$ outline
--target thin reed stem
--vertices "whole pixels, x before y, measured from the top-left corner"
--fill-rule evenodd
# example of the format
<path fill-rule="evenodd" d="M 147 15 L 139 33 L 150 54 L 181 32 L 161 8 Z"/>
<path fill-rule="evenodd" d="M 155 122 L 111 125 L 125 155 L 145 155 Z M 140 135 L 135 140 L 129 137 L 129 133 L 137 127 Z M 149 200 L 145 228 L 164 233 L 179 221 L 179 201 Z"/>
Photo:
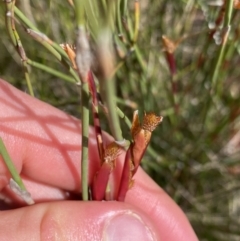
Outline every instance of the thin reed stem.
<path fill-rule="evenodd" d="M 223 85 L 220 85 L 218 80 L 219 72 L 221 65 L 222 64 L 228 39 L 231 28 L 230 22 L 231 20 L 232 15 L 233 5 L 234 0 L 228 0 L 230 1 L 226 1 L 226 10 L 224 19 L 223 28 L 222 42 L 220 48 L 218 52 L 216 61 L 214 69 L 212 76 L 212 82 L 213 90 L 219 92 L 220 92 L 221 86 Z"/>
<path fill-rule="evenodd" d="M 81 105 L 82 133 L 82 142 L 81 165 L 81 169 L 82 189 L 82 199 L 86 201 L 87 199 L 88 201 L 88 164 L 89 166 L 88 159 L 88 151 L 89 131 L 89 92 L 88 83 L 86 82 L 82 83 L 81 90 Z"/>
<path fill-rule="evenodd" d="M 10 37 L 22 61 L 24 72 L 25 77 L 30 95 L 33 96 L 34 96 L 34 94 L 32 86 L 30 79 L 28 67 L 26 61 L 27 57 L 19 36 L 15 27 L 14 12 L 15 1 L 11 1 L 11 2 L 6 1 L 6 23 L 8 31 L 10 35 Z"/>
<path fill-rule="evenodd" d="M 44 71 L 57 77 L 72 83 L 74 83 L 77 81 L 72 77 L 71 77 L 68 75 L 62 73 L 54 69 L 42 64 L 32 60 L 28 59 L 26 60 L 28 61 L 26 61 L 28 65 L 32 65 L 31 66 Z"/>
<path fill-rule="evenodd" d="M 123 139 L 122 134 L 121 127 L 120 129 L 120 124 L 118 116 L 116 109 L 115 92 L 115 88 L 114 81 L 111 79 L 106 79 L 104 80 L 105 86 L 105 98 L 106 104 L 108 111 L 109 124 L 110 126 L 111 132 L 115 140 L 120 141 Z"/>
<path fill-rule="evenodd" d="M 89 124 L 89 99 L 90 97 L 89 92 L 88 75 L 90 70 L 91 64 L 90 49 L 85 29 L 85 24 L 84 11 L 85 1 L 77 0 L 74 1 L 75 5 L 76 21 L 78 30 L 77 37 L 77 45 L 76 60 L 78 71 L 79 76 L 82 84 L 81 91 L 81 104 L 82 126 L 82 142 L 81 163 L 81 167 L 82 189 L 82 199 L 86 201 L 89 199 L 88 194 L 88 158 Z"/>
<path fill-rule="evenodd" d="M 9 154 L 3 141 L 1 137 L 0 138 L 0 154 L 2 155 L 4 162 L 6 165 L 13 179 L 19 186 L 22 190 L 26 190 L 26 188 L 16 168 Z"/>

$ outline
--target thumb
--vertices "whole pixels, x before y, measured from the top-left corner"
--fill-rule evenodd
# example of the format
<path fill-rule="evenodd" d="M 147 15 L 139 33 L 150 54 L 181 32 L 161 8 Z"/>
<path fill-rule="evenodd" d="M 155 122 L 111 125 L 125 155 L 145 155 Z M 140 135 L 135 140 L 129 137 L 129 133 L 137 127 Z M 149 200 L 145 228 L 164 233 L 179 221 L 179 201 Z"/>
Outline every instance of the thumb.
<path fill-rule="evenodd" d="M 159 240 L 159 236 L 156 227 L 151 222 L 146 215 L 136 208 L 134 208 L 128 204 L 116 202 L 82 202 L 66 201 L 62 202 L 44 203 L 15 210 L 5 211 L 1 213 L 0 228 L 0 232 L 1 240 L 5 241 L 46 240 L 99 240 L 118 241 L 122 240 L 126 241 L 131 240 L 145 241 L 152 240 Z"/>

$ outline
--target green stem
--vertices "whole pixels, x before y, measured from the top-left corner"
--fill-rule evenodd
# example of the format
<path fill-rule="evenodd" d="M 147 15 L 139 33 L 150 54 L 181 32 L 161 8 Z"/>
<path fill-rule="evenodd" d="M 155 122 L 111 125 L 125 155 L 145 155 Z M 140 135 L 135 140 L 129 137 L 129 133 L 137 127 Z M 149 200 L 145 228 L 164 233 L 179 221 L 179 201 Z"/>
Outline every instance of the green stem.
<path fill-rule="evenodd" d="M 229 34 L 231 28 L 230 23 L 232 15 L 233 4 L 233 0 L 228 0 L 230 1 L 226 1 L 227 6 L 226 7 L 226 11 L 224 19 L 223 29 L 224 33 L 223 34 L 222 43 L 219 50 L 217 54 L 217 56 L 212 73 L 210 75 L 212 85 L 211 88 L 211 92 L 206 100 L 203 110 L 202 131 L 205 126 L 205 123 L 207 119 L 207 116 L 212 99 L 212 96 L 216 93 L 220 96 L 222 87 L 221 83 L 219 80 L 219 74 L 220 68 L 224 58 L 226 46 Z"/>
<path fill-rule="evenodd" d="M 34 94 L 30 78 L 29 73 L 28 66 L 26 60 L 25 60 L 21 63 L 23 63 L 24 73 L 28 88 L 30 95 L 34 97 Z"/>
<path fill-rule="evenodd" d="M 88 83 L 87 82 L 83 83 L 82 82 L 81 97 L 81 104 L 82 124 L 82 145 L 81 162 L 82 168 L 81 167 L 82 186 L 82 199 L 86 201 L 88 200 L 88 151 L 89 121 L 89 92 Z"/>
<path fill-rule="evenodd" d="M 105 88 L 105 98 L 106 104 L 108 111 L 109 124 L 110 126 L 111 132 L 115 140 L 119 141 L 123 140 L 122 133 L 118 116 L 116 109 L 116 108 L 115 87 L 113 79 L 106 79 L 104 80 Z"/>
<path fill-rule="evenodd" d="M 130 129 L 132 125 L 131 121 L 129 119 L 122 111 L 119 107 L 116 107 L 116 110 L 119 117 L 124 120 L 124 121 L 129 128 Z"/>
<path fill-rule="evenodd" d="M 145 74 L 147 70 L 147 65 L 141 54 L 140 50 L 137 44 L 134 44 L 133 47 L 135 51 L 136 55 L 137 58 L 142 69 Z"/>
<path fill-rule="evenodd" d="M 30 79 L 28 67 L 26 61 L 27 57 L 26 56 L 25 51 L 22 44 L 19 36 L 17 32 L 15 27 L 14 16 L 14 11 L 15 1 L 9 2 L 6 1 L 6 6 L 7 10 L 6 17 L 6 23 L 10 36 L 11 39 L 14 45 L 18 52 L 18 53 L 22 60 L 25 78 L 27 83 L 28 89 L 31 96 L 34 96 L 34 94 L 32 86 Z"/>
<path fill-rule="evenodd" d="M 13 30 L 14 20 L 13 16 L 13 12 L 12 10 L 14 6 L 15 1 L 11 2 L 7 2 L 6 0 L 6 10 L 7 10 L 5 18 L 6 25 L 8 32 L 10 36 L 10 38 L 15 48 L 17 47 L 17 42 L 14 35 Z"/>
<path fill-rule="evenodd" d="M 74 3 L 75 7 L 76 19 L 77 25 L 78 27 L 83 26 L 84 26 L 85 22 L 84 15 L 84 8 L 85 0 L 75 0 Z"/>
<path fill-rule="evenodd" d="M 122 28 L 121 11 L 120 7 L 121 5 L 121 0 L 117 0 L 117 19 L 118 33 L 122 34 L 123 33 Z"/>
<path fill-rule="evenodd" d="M 25 187 L 19 174 L 18 173 L 17 169 L 15 167 L 7 150 L 1 137 L 0 138 L 0 154 L 2 155 L 4 162 L 6 165 L 13 179 L 19 186 L 22 190 L 26 190 L 26 187 Z"/>
<path fill-rule="evenodd" d="M 113 77 L 111 79 L 114 68 L 114 58 L 112 48 L 112 37 L 110 29 L 107 22 L 105 26 L 103 27 L 101 32 L 99 32 L 97 43 L 97 55 L 98 61 L 100 65 L 100 68 L 102 75 L 100 78 L 100 91 L 106 105 L 108 112 L 108 119 L 111 132 L 116 141 L 122 141 L 123 139 L 119 120 L 116 108 L 115 84 Z"/>
<path fill-rule="evenodd" d="M 56 70 L 52 68 L 48 67 L 47 66 L 31 60 L 29 59 L 27 59 L 27 64 L 31 65 L 33 67 L 37 68 L 46 72 L 60 78 L 69 82 L 74 83 L 76 82 L 75 79 Z"/>
<path fill-rule="evenodd" d="M 230 1 L 226 1 L 226 10 L 224 18 L 224 27 L 225 27 L 229 26 L 231 21 L 233 9 L 233 6 L 234 0 L 228 0 Z"/>
<path fill-rule="evenodd" d="M 81 164 L 81 168 L 82 190 L 82 199 L 86 201 L 89 199 L 88 196 L 88 150 L 89 128 L 89 97 L 90 99 L 89 92 L 88 79 L 87 77 L 90 70 L 90 61 L 88 62 L 89 51 L 89 46 L 88 41 L 86 36 L 85 25 L 84 12 L 85 0 L 74 0 L 75 6 L 76 19 L 78 30 L 77 45 L 76 62 L 80 79 L 82 83 L 81 96 L 81 104 L 82 126 L 82 141 Z"/>
<path fill-rule="evenodd" d="M 14 11 L 16 15 L 19 19 L 21 19 L 22 22 L 30 28 L 36 31 L 39 31 L 35 25 L 30 21 L 29 20 L 15 5 L 14 7 Z"/>
<path fill-rule="evenodd" d="M 35 26 L 35 25 L 30 22 L 28 18 L 26 18 L 24 14 L 15 6 L 14 9 L 14 11 L 16 15 L 27 27 L 36 32 L 40 34 L 42 32 L 36 27 Z M 49 39 L 49 43 L 62 55 L 67 61 L 69 59 L 67 54 L 66 53 L 59 45 L 60 44 L 58 44 L 53 41 Z"/>
<path fill-rule="evenodd" d="M 212 77 L 212 86 L 214 91 L 219 90 L 220 86 L 218 85 L 219 81 L 218 80 L 219 72 L 221 65 L 222 64 L 226 46 L 229 34 L 231 28 L 230 23 L 232 15 L 233 5 L 233 0 L 228 0 L 230 1 L 226 1 L 226 10 L 224 20 L 223 29 L 224 33 L 223 31 L 222 43 L 218 52 L 217 58 L 214 69 Z"/>
<path fill-rule="evenodd" d="M 19 9 L 15 6 L 14 9 L 14 11 L 18 18 L 30 29 L 26 29 L 29 35 L 39 42 L 53 54 L 68 70 L 75 80 L 75 82 L 79 83 L 79 79 L 76 73 L 73 69 L 74 68 L 70 67 L 66 60 L 69 60 L 69 58 L 65 51 L 56 43 L 48 38 L 48 37 L 35 27 L 34 24 L 31 23 Z M 62 55 L 65 58 L 63 59 L 62 60 Z M 61 78 L 65 80 L 67 79 L 65 78 Z"/>
<path fill-rule="evenodd" d="M 73 68 L 69 66 L 69 65 L 59 52 L 52 46 L 52 41 L 44 34 L 40 32 L 34 31 L 30 29 L 27 29 L 28 34 L 33 37 L 33 38 L 44 46 L 58 61 L 62 63 L 65 68 L 69 71 L 74 78 L 75 80 L 75 82 L 79 83 L 79 79 L 76 73 L 73 69 Z"/>

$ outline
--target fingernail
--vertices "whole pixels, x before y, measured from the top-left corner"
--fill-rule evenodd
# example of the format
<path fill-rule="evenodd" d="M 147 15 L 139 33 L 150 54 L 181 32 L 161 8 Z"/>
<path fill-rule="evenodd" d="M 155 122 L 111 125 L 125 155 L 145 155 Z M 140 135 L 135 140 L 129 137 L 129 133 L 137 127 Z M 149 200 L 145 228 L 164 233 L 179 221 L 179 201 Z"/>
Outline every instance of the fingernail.
<path fill-rule="evenodd" d="M 141 218 L 137 215 L 131 212 L 127 212 L 125 213 L 121 213 L 114 216 L 109 219 L 106 223 L 106 225 L 104 231 L 104 236 L 103 240 L 106 241 L 128 241 L 132 240 L 145 241 L 154 241 L 155 239 L 150 229 L 146 226 Z"/>

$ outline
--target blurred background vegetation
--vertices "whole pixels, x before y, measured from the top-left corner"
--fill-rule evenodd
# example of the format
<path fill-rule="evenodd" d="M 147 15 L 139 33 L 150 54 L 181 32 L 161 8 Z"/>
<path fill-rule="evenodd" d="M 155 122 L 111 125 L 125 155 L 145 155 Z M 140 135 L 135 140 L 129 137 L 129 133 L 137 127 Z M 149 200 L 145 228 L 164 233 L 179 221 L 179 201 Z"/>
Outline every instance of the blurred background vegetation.
<path fill-rule="evenodd" d="M 112 31 L 112 37 L 116 53 L 116 71 L 114 77 L 116 82 L 117 102 L 120 109 L 131 119 L 134 110 L 138 109 L 141 115 L 146 111 L 152 111 L 164 117 L 163 123 L 153 133 L 151 143 L 143 161 L 142 166 L 151 176 L 181 207 L 188 216 L 200 240 L 240 240 L 240 131 L 239 127 L 240 99 L 240 56 L 239 29 L 240 12 L 237 8 L 239 1 L 230 1 L 212 0 L 174 0 L 170 1 L 156 0 L 143 0 L 136 4 L 134 1 L 116 0 L 116 17 Z M 72 76 L 50 52 L 26 32 L 26 24 L 15 14 L 15 25 L 28 58 L 69 77 L 65 79 L 35 67 L 28 66 L 34 93 L 36 97 L 80 118 L 80 97 Z M 16 6 L 33 25 L 57 44 L 65 43 L 74 44 L 76 37 L 76 25 L 72 1 L 37 1 L 25 0 L 16 2 Z M 0 11 L 0 77 L 22 90 L 28 92 L 21 59 L 10 41 L 5 22 L 6 4 L 2 1 Z M 92 15 L 86 12 L 90 39 L 94 50 L 94 35 L 91 27 Z M 122 130 L 125 138 L 129 138 L 129 127 L 122 121 Z M 100 112 L 102 129 L 109 131 L 106 119 Z M 108 10 L 111 1 L 101 0 L 101 4 Z M 138 31 L 137 8 L 139 3 L 141 11 Z M 95 14 L 96 20 L 102 16 Z M 227 25 L 231 25 L 230 33 Z"/>

